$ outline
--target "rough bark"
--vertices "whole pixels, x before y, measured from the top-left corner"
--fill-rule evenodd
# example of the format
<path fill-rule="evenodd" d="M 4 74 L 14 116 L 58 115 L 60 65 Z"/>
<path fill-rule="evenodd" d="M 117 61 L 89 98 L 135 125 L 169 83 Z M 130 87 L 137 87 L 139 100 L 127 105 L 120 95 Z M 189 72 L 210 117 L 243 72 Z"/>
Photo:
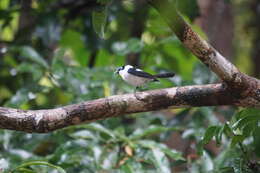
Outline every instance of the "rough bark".
<path fill-rule="evenodd" d="M 260 97 L 260 81 L 254 78 L 250 77 L 245 74 L 241 73 L 235 66 L 224 57 L 207 42 L 198 35 L 192 29 L 183 19 L 179 14 L 175 7 L 175 3 L 171 1 L 165 0 L 147 0 L 153 7 L 157 9 L 160 14 L 164 17 L 169 26 L 176 35 L 184 45 L 206 65 L 211 70 L 217 74 L 219 78 L 223 80 L 228 86 L 228 87 L 232 92 L 233 96 L 237 98 L 247 98 L 245 102 L 253 102 L 251 103 L 259 105 Z"/>
<path fill-rule="evenodd" d="M 0 107 L 0 128 L 30 132 L 45 133 L 71 125 L 79 124 L 85 122 L 89 122 L 125 114 L 161 110 L 159 109 L 199 106 L 233 105 L 242 106 L 247 106 L 232 97 L 224 84 L 212 84 L 210 85 L 204 85 L 180 87 L 171 88 L 147 91 L 148 92 L 140 92 L 133 94 L 117 95 L 99 99 L 53 109 L 43 110 L 31 110 L 27 111 L 18 109 Z"/>

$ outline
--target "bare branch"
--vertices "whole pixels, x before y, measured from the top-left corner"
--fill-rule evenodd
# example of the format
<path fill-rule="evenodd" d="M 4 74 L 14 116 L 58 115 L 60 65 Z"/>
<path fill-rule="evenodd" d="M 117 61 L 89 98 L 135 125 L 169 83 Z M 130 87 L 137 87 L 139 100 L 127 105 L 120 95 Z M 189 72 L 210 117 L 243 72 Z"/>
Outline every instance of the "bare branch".
<path fill-rule="evenodd" d="M 182 18 L 175 7 L 175 3 L 172 3 L 167 0 L 148 0 L 158 11 L 165 19 L 168 24 L 176 35 L 191 52 L 195 55 L 222 79 L 225 81 L 229 81 L 233 80 L 233 76 L 235 73 L 239 73 L 239 70 L 219 53 L 208 43 L 192 30 L 192 29 Z"/>
<path fill-rule="evenodd" d="M 175 2 L 168 0 L 147 0 L 153 7 L 157 9 L 160 14 L 164 17 L 166 21 L 172 30 L 184 45 L 195 55 L 207 66 L 221 78 L 228 86 L 232 91 L 233 96 L 240 98 L 247 98 L 253 102 L 260 104 L 260 81 L 254 78 L 248 76 L 242 73 L 231 63 L 209 44 L 198 35 L 192 29 L 183 19 L 178 12 L 175 6 Z"/>
<path fill-rule="evenodd" d="M 237 100 L 231 96 L 230 91 L 226 88 L 224 84 L 212 84 L 210 85 L 203 85 L 179 87 L 155 90 L 133 94 L 117 95 L 99 99 L 53 109 L 43 110 L 31 110 L 27 111 L 18 109 L 6 108 L 0 107 L 0 128 L 7 129 L 30 132 L 46 133 L 58 129 L 68 126 L 78 124 L 85 122 L 89 122 L 130 113 L 145 112 L 169 108 L 174 108 L 200 106 L 232 105 L 247 106 L 255 106 L 250 103 L 246 104 L 242 100 Z"/>

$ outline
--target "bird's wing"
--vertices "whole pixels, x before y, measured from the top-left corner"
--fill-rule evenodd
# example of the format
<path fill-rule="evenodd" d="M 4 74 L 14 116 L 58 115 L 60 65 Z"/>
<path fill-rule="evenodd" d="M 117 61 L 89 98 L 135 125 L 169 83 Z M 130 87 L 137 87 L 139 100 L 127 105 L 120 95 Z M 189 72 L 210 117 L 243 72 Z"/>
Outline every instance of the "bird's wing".
<path fill-rule="evenodd" d="M 145 78 L 154 79 L 156 79 L 154 76 L 150 74 L 139 69 L 134 68 L 130 68 L 129 70 L 128 68 L 128 73 L 129 73 L 133 75 Z"/>

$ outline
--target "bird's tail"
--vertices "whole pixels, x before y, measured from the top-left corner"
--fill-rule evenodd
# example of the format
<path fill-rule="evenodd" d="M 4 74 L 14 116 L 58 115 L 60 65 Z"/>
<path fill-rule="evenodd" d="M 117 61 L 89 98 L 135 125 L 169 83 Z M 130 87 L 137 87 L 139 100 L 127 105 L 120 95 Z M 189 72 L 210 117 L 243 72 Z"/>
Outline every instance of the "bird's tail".
<path fill-rule="evenodd" d="M 175 73 L 161 73 L 163 74 L 158 74 L 154 75 L 154 77 L 159 78 L 168 78 L 176 76 L 175 75 Z"/>

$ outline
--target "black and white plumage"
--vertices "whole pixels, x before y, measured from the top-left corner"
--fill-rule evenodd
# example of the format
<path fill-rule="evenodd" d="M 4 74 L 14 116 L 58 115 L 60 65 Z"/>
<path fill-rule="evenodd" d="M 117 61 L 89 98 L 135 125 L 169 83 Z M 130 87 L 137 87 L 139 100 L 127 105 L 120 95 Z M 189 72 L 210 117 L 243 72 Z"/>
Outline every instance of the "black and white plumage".
<path fill-rule="evenodd" d="M 141 70 L 142 69 L 134 68 L 133 66 L 129 65 L 125 65 L 125 66 L 120 67 L 116 70 L 116 74 L 117 73 L 121 76 L 123 80 L 129 84 L 134 86 L 137 87 L 137 88 L 142 86 L 149 82 L 159 81 L 158 80 L 158 78 L 169 78 L 174 76 L 176 74 L 172 73 L 166 73 L 154 75 L 148 73 Z"/>

